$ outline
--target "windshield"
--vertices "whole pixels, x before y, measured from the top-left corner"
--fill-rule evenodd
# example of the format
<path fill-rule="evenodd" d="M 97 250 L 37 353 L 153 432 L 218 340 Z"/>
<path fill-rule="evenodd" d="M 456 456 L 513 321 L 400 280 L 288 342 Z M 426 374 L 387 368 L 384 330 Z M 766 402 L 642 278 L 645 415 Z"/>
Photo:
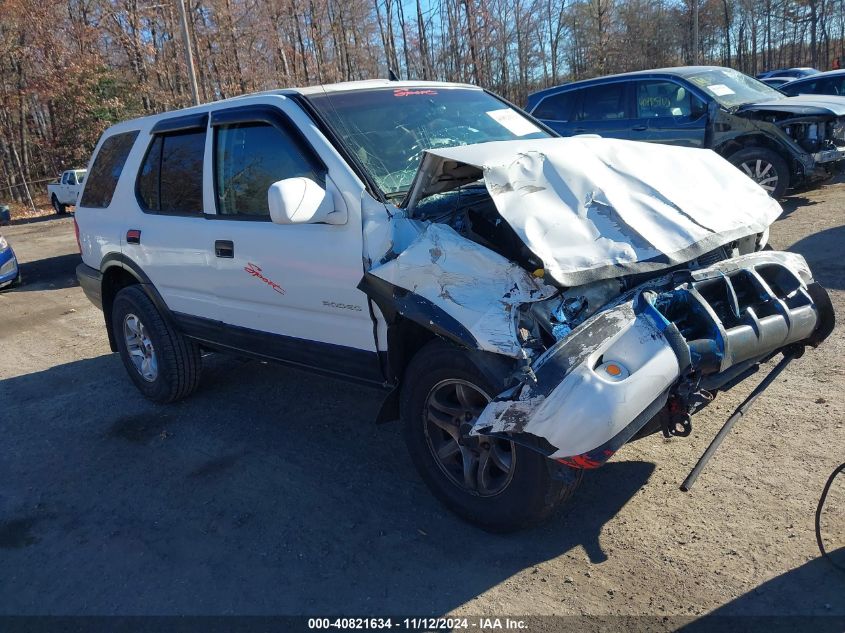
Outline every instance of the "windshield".
<path fill-rule="evenodd" d="M 748 103 L 783 98 L 783 94 L 764 83 L 732 69 L 721 68 L 698 72 L 686 77 L 690 82 L 703 89 L 720 104 L 729 109 Z"/>
<path fill-rule="evenodd" d="M 403 88 L 315 94 L 308 98 L 366 168 L 383 192 L 389 195 L 403 194 L 408 191 L 418 168 L 421 154 L 425 149 L 450 147 L 501 140 L 544 138 L 552 136 L 539 128 L 532 120 L 503 102 L 479 89 L 459 88 Z"/>

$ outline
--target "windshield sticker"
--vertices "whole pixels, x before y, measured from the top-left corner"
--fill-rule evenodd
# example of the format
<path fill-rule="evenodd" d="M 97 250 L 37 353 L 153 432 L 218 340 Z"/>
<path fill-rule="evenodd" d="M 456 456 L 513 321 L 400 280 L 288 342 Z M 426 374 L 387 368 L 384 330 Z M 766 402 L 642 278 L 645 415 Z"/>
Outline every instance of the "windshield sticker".
<path fill-rule="evenodd" d="M 396 97 L 416 96 L 425 95 L 436 95 L 439 93 L 435 90 L 430 89 L 418 90 L 413 90 L 401 88 L 399 89 L 394 89 L 393 94 Z"/>
<path fill-rule="evenodd" d="M 714 84 L 706 87 L 708 91 L 717 96 L 724 96 L 731 95 L 735 94 L 734 90 L 723 84 Z"/>
<path fill-rule="evenodd" d="M 541 130 L 527 119 L 520 115 L 515 111 L 509 108 L 495 110 L 486 112 L 487 115 L 504 127 L 517 137 L 521 137 L 529 134 L 541 132 Z"/>

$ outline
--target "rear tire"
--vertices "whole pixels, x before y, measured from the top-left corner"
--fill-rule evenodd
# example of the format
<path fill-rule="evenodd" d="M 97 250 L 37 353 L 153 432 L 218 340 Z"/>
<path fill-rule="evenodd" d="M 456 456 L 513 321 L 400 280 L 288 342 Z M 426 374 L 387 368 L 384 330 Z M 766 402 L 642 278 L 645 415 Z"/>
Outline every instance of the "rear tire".
<path fill-rule="evenodd" d="M 787 163 L 779 154 L 765 147 L 750 147 L 736 152 L 727 159 L 766 190 L 772 198 L 779 199 L 784 195 L 789 186 L 790 176 Z"/>
<path fill-rule="evenodd" d="M 181 334 L 161 315 L 151 300 L 141 288 L 133 285 L 122 289 L 116 295 L 112 308 L 112 329 L 119 353 L 128 374 L 139 390 L 149 399 L 158 403 L 168 403 L 187 397 L 198 387 L 201 370 L 201 359 L 199 347 Z"/>
<path fill-rule="evenodd" d="M 58 199 L 54 193 L 51 198 L 51 202 L 54 209 L 58 215 L 62 215 L 66 214 L 67 210 L 67 205 L 59 203 Z"/>
<path fill-rule="evenodd" d="M 580 482 L 583 471 L 565 468 L 566 481 L 552 477 L 552 463 L 540 453 L 514 443 L 494 438 L 472 438 L 465 433 L 474 421 L 474 413 L 461 412 L 461 402 L 468 402 L 467 411 L 478 411 L 502 389 L 489 381 L 464 352 L 441 341 L 433 341 L 425 346 L 412 360 L 406 371 L 400 406 L 405 441 L 413 462 L 427 486 L 442 503 L 461 518 L 491 532 L 510 532 L 538 523 L 549 517 L 559 505 L 572 494 Z M 463 421 L 451 429 L 451 419 Z M 447 460 L 437 455 L 448 455 Z"/>

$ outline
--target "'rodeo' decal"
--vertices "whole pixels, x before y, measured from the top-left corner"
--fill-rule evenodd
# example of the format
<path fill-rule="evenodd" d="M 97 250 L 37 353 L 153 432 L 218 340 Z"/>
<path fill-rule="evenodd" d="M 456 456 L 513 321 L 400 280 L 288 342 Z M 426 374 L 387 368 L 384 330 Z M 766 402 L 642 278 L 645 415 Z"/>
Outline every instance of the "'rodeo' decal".
<path fill-rule="evenodd" d="M 283 295 L 285 294 L 285 290 L 280 285 L 264 276 L 260 267 L 250 262 L 243 268 L 247 273 L 259 279 L 272 288 L 276 292 Z"/>

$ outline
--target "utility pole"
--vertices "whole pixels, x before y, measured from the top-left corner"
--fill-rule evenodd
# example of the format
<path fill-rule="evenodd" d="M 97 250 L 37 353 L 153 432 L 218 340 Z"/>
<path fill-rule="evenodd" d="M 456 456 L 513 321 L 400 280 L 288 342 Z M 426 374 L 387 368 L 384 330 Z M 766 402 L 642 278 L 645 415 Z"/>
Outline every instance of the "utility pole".
<path fill-rule="evenodd" d="M 693 16 L 693 40 L 692 45 L 693 49 L 692 54 L 692 61 L 693 65 L 698 65 L 699 61 L 699 0 L 691 0 L 691 5 Z"/>
<path fill-rule="evenodd" d="M 189 80 L 193 97 L 194 105 L 199 105 L 200 103 L 192 50 L 191 42 L 188 30 L 187 18 L 184 0 L 177 0 L 179 6 L 180 16 L 181 28 L 186 55 L 186 65 L 188 70 Z"/>

